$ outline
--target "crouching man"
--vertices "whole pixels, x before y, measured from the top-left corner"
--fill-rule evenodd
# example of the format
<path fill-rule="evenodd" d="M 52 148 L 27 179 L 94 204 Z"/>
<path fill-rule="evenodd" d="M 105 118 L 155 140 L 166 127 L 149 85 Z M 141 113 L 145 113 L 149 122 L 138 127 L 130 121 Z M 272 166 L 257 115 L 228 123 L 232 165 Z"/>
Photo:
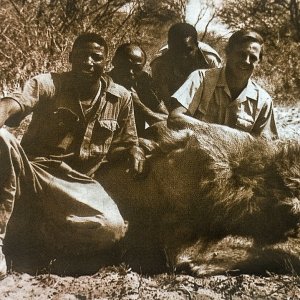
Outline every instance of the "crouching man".
<path fill-rule="evenodd" d="M 146 62 L 146 53 L 141 47 L 133 43 L 125 43 L 118 47 L 112 60 L 112 63 L 114 67 L 109 74 L 115 82 L 123 86 L 132 92 L 133 102 L 134 103 L 135 119 L 138 136 L 142 136 L 146 127 L 146 122 L 150 125 L 160 121 L 166 120 L 168 116 L 168 111 L 163 101 L 159 99 L 153 87 L 153 81 L 150 75 L 143 70 Z"/>
<path fill-rule="evenodd" d="M 116 84 L 103 73 L 106 62 L 108 49 L 105 40 L 99 35 L 92 33 L 86 33 L 77 37 L 69 57 L 72 67 L 71 72 L 40 74 L 27 81 L 22 92 L 10 95 L 0 100 L 0 269 L 0 276 L 4 277 L 6 273 L 6 263 L 2 248 L 8 222 L 12 214 L 15 201 L 20 198 L 29 197 L 36 199 L 53 215 L 53 225 L 62 227 L 61 234 L 70 230 L 68 237 L 76 242 L 90 238 L 97 244 L 98 249 L 107 249 L 124 236 L 127 228 L 127 223 L 123 219 L 116 205 L 98 182 L 92 179 L 94 173 L 105 161 L 118 158 L 129 158 L 133 165 L 133 173 L 138 174 L 143 172 L 144 156 L 138 145 L 131 95 L 126 89 Z M 2 128 L 4 124 L 17 126 L 23 118 L 33 112 L 31 123 L 20 144 L 9 132 Z M 76 230 L 77 226 L 82 226 L 79 236 Z"/>
<path fill-rule="evenodd" d="M 169 116 L 169 123 L 178 126 L 191 123 L 196 125 L 199 120 L 224 125 L 245 131 L 255 136 L 260 136 L 269 139 L 277 138 L 278 135 L 274 118 L 273 103 L 269 94 L 251 79 L 252 74 L 262 59 L 263 53 L 263 39 L 257 32 L 246 30 L 241 30 L 234 33 L 229 39 L 226 49 L 226 67 L 204 70 L 197 70 L 192 73 L 185 82 L 172 96 L 172 111 Z"/>

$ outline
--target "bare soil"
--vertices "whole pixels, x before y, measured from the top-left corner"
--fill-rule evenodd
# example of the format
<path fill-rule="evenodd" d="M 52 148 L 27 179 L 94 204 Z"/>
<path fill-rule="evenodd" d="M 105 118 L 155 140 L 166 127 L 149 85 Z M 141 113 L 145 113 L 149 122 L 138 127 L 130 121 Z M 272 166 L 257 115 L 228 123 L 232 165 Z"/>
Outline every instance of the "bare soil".
<path fill-rule="evenodd" d="M 300 299 L 300 277 L 291 269 L 290 275 L 281 275 L 273 273 L 269 273 L 265 276 L 243 274 L 235 276 L 227 275 L 194 277 L 173 272 L 152 276 L 148 276 L 134 272 L 127 266 L 123 264 L 117 266 L 103 267 L 93 275 L 77 277 L 59 276 L 51 274 L 51 263 L 42 275 L 32 276 L 26 273 L 19 273 L 14 270 L 14 266 L 9 267 L 9 275 L 0 282 L 0 299 L 51 299 L 55 300 L 92 299 L 205 299 Z M 300 141 L 300 104 L 293 107 L 275 107 L 275 113 L 280 137 L 284 139 L 295 139 Z M 22 134 L 22 129 L 15 134 Z"/>

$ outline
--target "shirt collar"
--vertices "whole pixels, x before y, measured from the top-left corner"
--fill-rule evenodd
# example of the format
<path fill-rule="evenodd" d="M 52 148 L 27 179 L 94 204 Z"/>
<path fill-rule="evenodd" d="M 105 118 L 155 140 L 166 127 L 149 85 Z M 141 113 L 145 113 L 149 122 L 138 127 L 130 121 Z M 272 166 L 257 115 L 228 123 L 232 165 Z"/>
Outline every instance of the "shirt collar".
<path fill-rule="evenodd" d="M 239 102 L 243 102 L 247 100 L 247 98 L 249 98 L 253 100 L 257 100 L 258 98 L 258 89 L 254 82 L 250 79 L 249 79 L 246 87 L 240 94 L 237 98 L 237 99 Z M 227 94 L 230 95 L 230 92 L 227 83 L 225 73 L 225 67 L 226 66 L 222 67 L 221 73 L 218 80 L 217 85 L 219 87 L 223 87 Z"/>
<path fill-rule="evenodd" d="M 217 86 L 222 87 L 220 86 L 224 87 L 228 85 L 227 84 L 225 74 L 225 67 L 222 67 L 221 70 L 217 83 Z"/>
<path fill-rule="evenodd" d="M 257 87 L 251 79 L 249 79 L 247 84 L 246 91 L 246 95 L 244 95 L 248 98 L 249 98 L 253 100 L 258 100 L 258 89 Z"/>
<path fill-rule="evenodd" d="M 101 78 L 103 88 L 103 92 L 104 91 L 111 94 L 112 95 L 119 98 L 122 96 L 121 93 L 119 86 L 115 83 L 113 81 L 109 76 L 105 74 Z"/>

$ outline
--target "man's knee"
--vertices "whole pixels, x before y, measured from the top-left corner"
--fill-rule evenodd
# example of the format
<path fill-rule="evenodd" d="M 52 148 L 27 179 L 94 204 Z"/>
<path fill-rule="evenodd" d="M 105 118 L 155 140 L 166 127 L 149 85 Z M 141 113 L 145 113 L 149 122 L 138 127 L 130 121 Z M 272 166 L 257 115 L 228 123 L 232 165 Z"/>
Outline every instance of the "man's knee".
<path fill-rule="evenodd" d="M 64 231 L 63 236 L 65 236 L 64 240 L 72 240 L 76 235 L 75 243 L 92 244 L 98 249 L 105 249 L 109 248 L 125 236 L 127 230 L 128 224 L 122 217 L 118 212 L 112 212 L 111 214 L 105 213 L 95 215 L 83 216 L 74 215 L 70 215 L 66 217 L 67 225 L 68 226 L 64 228 L 70 228 Z M 60 235 L 59 231 L 56 233 Z"/>
<path fill-rule="evenodd" d="M 96 188 L 95 192 L 97 195 L 96 200 L 97 198 L 97 206 L 100 213 L 101 211 L 101 215 L 99 215 L 101 226 L 108 241 L 116 242 L 124 237 L 127 231 L 128 226 L 128 222 L 124 220 L 117 205 L 111 197 L 97 181 L 96 183 Z"/>
<path fill-rule="evenodd" d="M 123 238 L 125 235 L 127 231 L 128 227 L 128 222 L 124 220 L 120 214 L 120 213 L 112 215 L 108 218 L 106 218 L 104 227 L 108 234 L 109 238 L 112 242 L 116 242 Z"/>

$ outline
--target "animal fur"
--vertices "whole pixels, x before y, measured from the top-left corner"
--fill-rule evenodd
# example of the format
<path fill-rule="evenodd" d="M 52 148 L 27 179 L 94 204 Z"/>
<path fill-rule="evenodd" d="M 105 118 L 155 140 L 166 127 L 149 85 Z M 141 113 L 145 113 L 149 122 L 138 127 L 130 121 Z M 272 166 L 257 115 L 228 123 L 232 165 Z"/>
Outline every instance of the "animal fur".
<path fill-rule="evenodd" d="M 299 191 L 300 183 L 300 144 L 296 142 L 269 142 L 253 138 L 248 134 L 223 126 L 204 123 L 196 128 L 174 131 L 168 128 L 164 122 L 151 127 L 146 137 L 146 148 L 152 150 L 153 156 L 149 159 L 150 171 L 146 179 L 135 182 L 124 170 L 124 166 L 116 165 L 101 171 L 98 175 L 98 179 L 118 205 L 123 215 L 129 222 L 129 232 L 133 233 L 134 246 L 148 244 L 140 250 L 144 251 L 152 243 L 168 252 L 171 263 L 175 261 L 175 257 L 187 246 L 198 240 L 201 240 L 203 254 L 211 245 L 216 245 L 226 237 L 237 236 L 252 240 L 252 245 L 247 251 L 256 247 L 260 249 L 286 240 L 297 233 L 300 211 Z M 143 265 L 143 257 L 139 261 Z M 152 145 L 151 140 L 155 141 Z"/>
<path fill-rule="evenodd" d="M 165 271 L 165 265 L 173 268 L 186 267 L 197 275 L 222 273 L 231 270 L 252 271 L 251 266 L 259 266 L 264 270 L 270 268 L 272 257 L 277 261 L 280 257 L 282 262 L 289 258 L 295 267 L 298 263 L 300 272 L 300 252 L 297 231 L 300 218 L 300 144 L 296 141 L 269 142 L 251 137 L 250 135 L 224 126 L 202 123 L 197 127 L 178 130 L 168 128 L 166 122 L 160 122 L 149 128 L 141 143 L 147 151 L 149 172 L 145 179 L 135 179 L 127 172 L 128 166 L 125 162 L 116 161 L 98 171 L 95 177 L 117 204 L 123 216 L 129 223 L 129 229 L 122 246 L 122 258 L 136 270 L 149 273 Z M 48 235 L 44 237 L 53 251 L 59 253 L 62 249 L 64 232 L 67 228 L 55 228 L 55 224 L 51 224 L 52 236 Z M 74 232 L 74 247 L 63 247 L 65 254 L 81 251 L 86 256 L 98 251 L 97 246 L 90 242 L 87 247 L 81 246 Z M 41 220 L 48 213 L 44 211 Z"/>

